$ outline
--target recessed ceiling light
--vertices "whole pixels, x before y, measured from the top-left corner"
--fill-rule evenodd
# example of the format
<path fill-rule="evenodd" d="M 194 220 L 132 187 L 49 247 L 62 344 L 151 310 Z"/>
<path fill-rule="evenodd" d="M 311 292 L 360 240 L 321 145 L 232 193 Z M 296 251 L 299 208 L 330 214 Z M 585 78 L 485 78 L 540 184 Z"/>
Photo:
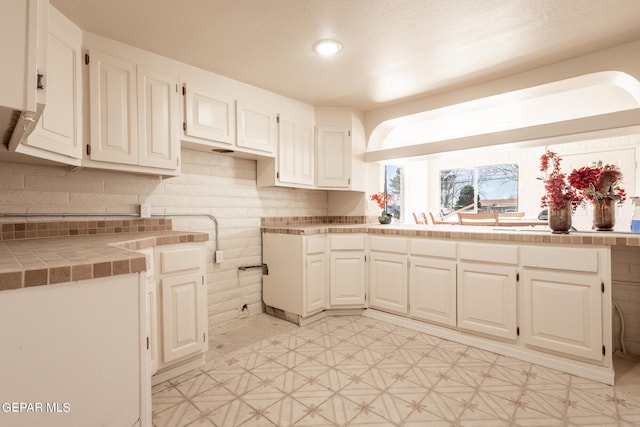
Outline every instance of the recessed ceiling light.
<path fill-rule="evenodd" d="M 330 56 L 336 54 L 342 50 L 342 44 L 335 40 L 327 39 L 323 39 L 325 40 L 321 40 L 314 44 L 313 48 L 316 53 L 323 56 Z"/>

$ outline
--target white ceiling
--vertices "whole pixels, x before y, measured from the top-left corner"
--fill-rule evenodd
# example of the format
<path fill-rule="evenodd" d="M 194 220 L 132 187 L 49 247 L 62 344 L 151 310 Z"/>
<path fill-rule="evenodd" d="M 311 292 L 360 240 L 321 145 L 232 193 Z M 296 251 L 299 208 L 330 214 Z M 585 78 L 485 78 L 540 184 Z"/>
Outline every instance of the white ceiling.
<path fill-rule="evenodd" d="M 332 106 L 351 106 L 366 111 L 499 78 L 640 38 L 640 0 L 50 0 L 53 5 L 83 29 L 315 105 Z M 343 52 L 332 58 L 319 57 L 313 53 L 312 46 L 319 38 L 336 38 L 344 44 Z"/>

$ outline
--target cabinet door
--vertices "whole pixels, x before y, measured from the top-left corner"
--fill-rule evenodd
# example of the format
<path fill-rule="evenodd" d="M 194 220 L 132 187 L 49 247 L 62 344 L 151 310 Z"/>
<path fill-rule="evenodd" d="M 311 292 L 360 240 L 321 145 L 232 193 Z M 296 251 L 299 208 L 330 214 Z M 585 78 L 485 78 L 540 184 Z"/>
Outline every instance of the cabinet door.
<path fill-rule="evenodd" d="M 372 253 L 370 256 L 369 277 L 369 307 L 406 315 L 408 310 L 407 297 L 407 257 L 402 255 L 387 254 L 381 253 Z"/>
<path fill-rule="evenodd" d="M 203 312 L 203 303 L 206 299 L 204 281 L 202 275 L 197 273 L 162 278 L 161 286 L 162 292 L 162 304 L 163 314 L 162 318 L 163 336 L 163 363 L 167 363 L 206 350 L 206 316 Z"/>
<path fill-rule="evenodd" d="M 234 101 L 231 97 L 227 97 L 209 90 L 186 83 L 184 86 L 185 90 L 185 120 L 186 124 L 185 135 L 231 145 L 235 144 L 236 133 L 235 124 L 235 116 Z"/>
<path fill-rule="evenodd" d="M 275 142 L 277 138 L 277 115 L 264 106 L 238 101 L 236 110 L 237 118 L 237 143 L 238 147 L 261 151 L 267 154 L 273 154 Z"/>
<path fill-rule="evenodd" d="M 90 158 L 94 160 L 124 164 L 138 165 L 137 97 L 136 80 L 136 68 L 134 64 L 95 50 L 90 52 L 89 76 L 91 137 L 91 151 Z"/>
<path fill-rule="evenodd" d="M 157 287 L 154 276 L 147 277 L 146 287 L 147 285 L 147 311 L 148 315 L 147 320 L 147 329 L 148 345 L 150 353 L 150 372 L 152 375 L 156 373 L 159 365 L 158 350 L 158 322 L 157 291 Z"/>
<path fill-rule="evenodd" d="M 320 187 L 349 188 L 351 181 L 351 139 L 349 130 L 342 128 L 318 127 L 317 152 L 317 185 Z"/>
<path fill-rule="evenodd" d="M 305 316 L 324 309 L 326 305 L 326 258 L 325 254 L 317 254 L 315 255 L 308 255 L 306 260 L 305 283 Z"/>
<path fill-rule="evenodd" d="M 448 326 L 455 327 L 457 323 L 456 314 L 456 300 L 457 296 L 456 275 L 456 262 L 444 260 L 416 257 L 412 257 L 409 272 L 410 306 L 410 316 Z"/>
<path fill-rule="evenodd" d="M 364 307 L 365 301 L 365 258 L 364 253 L 360 252 L 331 252 L 330 273 L 330 302 L 332 306 L 355 305 Z"/>
<path fill-rule="evenodd" d="M 458 264 L 457 304 L 458 314 L 458 326 L 462 329 L 515 341 L 517 337 L 516 296 L 516 268 L 509 266 L 488 265 L 462 262 Z"/>
<path fill-rule="evenodd" d="M 74 159 L 82 159 L 81 130 L 80 124 L 81 112 L 81 90 L 82 79 L 81 74 L 80 55 L 82 40 L 82 31 L 55 9 L 50 7 L 49 16 L 49 32 L 47 46 L 46 107 L 34 131 L 26 141 L 26 145 Z"/>
<path fill-rule="evenodd" d="M 278 148 L 278 182 L 283 183 L 313 185 L 315 180 L 314 166 L 315 162 L 315 149 L 314 124 L 297 121 L 286 116 L 280 116 L 279 123 Z"/>
<path fill-rule="evenodd" d="M 172 169 L 178 168 L 179 140 L 178 126 L 179 122 L 179 109 L 177 89 L 177 77 L 168 75 L 138 65 L 137 71 L 138 105 L 139 156 L 138 165 L 145 166 Z"/>
<path fill-rule="evenodd" d="M 602 328 L 602 304 L 601 281 L 597 275 L 544 270 L 525 269 L 522 274 L 523 284 L 522 309 L 522 335 L 526 345 L 551 351 L 593 360 L 602 360 L 603 333 Z"/>

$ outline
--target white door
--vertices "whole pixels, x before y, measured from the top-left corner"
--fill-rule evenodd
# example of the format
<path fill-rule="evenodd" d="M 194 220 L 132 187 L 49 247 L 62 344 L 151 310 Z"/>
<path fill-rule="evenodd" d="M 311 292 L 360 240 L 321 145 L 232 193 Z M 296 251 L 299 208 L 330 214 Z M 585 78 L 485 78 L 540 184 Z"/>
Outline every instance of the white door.
<path fill-rule="evenodd" d="M 292 119 L 285 115 L 281 115 L 279 121 L 278 150 L 278 180 L 282 183 L 288 183 L 313 185 L 315 178 L 314 170 L 315 158 L 315 128 L 314 124 Z"/>
<path fill-rule="evenodd" d="M 361 252 L 332 252 L 330 258 L 330 302 L 332 306 L 353 305 L 364 306 L 365 302 L 365 255 Z"/>
<path fill-rule="evenodd" d="M 489 265 L 461 262 L 458 264 L 457 283 L 457 310 L 458 326 L 462 329 L 515 341 L 517 337 L 516 298 L 516 268 L 508 266 Z"/>
<path fill-rule="evenodd" d="M 309 185 L 314 185 L 315 181 L 315 146 L 315 125 L 312 123 L 298 123 L 297 129 L 296 162 L 297 167 L 298 183 Z"/>
<path fill-rule="evenodd" d="M 407 314 L 408 309 L 407 298 L 407 257 L 402 255 L 379 253 L 371 253 L 370 257 L 369 276 L 369 307 L 400 314 Z"/>
<path fill-rule="evenodd" d="M 230 97 L 187 83 L 184 85 L 185 91 L 185 120 L 186 124 L 185 135 L 218 142 L 226 144 L 233 145 L 236 137 L 234 100 Z"/>
<path fill-rule="evenodd" d="M 91 149 L 90 159 L 94 160 L 124 164 L 138 165 L 137 96 L 136 66 L 132 63 L 106 54 L 101 52 L 92 50 L 90 54 L 89 75 L 90 107 Z"/>
<path fill-rule="evenodd" d="M 317 254 L 315 255 L 308 255 L 306 260 L 305 285 L 305 316 L 324 309 L 326 305 L 326 258 L 325 254 Z"/>
<path fill-rule="evenodd" d="M 206 337 L 205 333 L 206 323 L 206 316 L 202 311 L 202 302 L 206 298 L 202 275 L 198 273 L 189 274 L 163 278 L 161 287 L 162 291 L 162 306 L 163 312 L 162 316 L 163 332 L 163 363 L 167 363 L 189 355 L 198 353 L 206 349 Z"/>
<path fill-rule="evenodd" d="M 278 125 L 278 181 L 282 183 L 298 183 L 297 164 L 296 123 L 285 116 L 281 116 Z"/>
<path fill-rule="evenodd" d="M 277 115 L 265 106 L 250 103 L 243 101 L 237 101 L 236 109 L 237 121 L 237 145 L 244 148 L 261 151 L 267 154 L 273 154 L 276 138 L 277 140 Z"/>
<path fill-rule="evenodd" d="M 601 280 L 595 275 L 544 270 L 524 269 L 522 276 L 523 287 L 522 306 L 522 335 L 526 345 L 568 355 L 599 361 L 603 359 L 602 303 Z"/>
<path fill-rule="evenodd" d="M 178 156 L 180 147 L 178 130 L 179 122 L 178 86 L 176 77 L 155 71 L 139 65 L 137 70 L 138 106 L 138 124 L 140 149 L 139 154 L 139 165 L 169 169 L 177 169 Z"/>
<path fill-rule="evenodd" d="M 148 315 L 147 322 L 147 335 L 148 339 L 147 343 L 150 354 L 150 374 L 155 374 L 158 369 L 159 364 L 158 351 L 158 317 L 157 294 L 157 285 L 155 279 L 153 276 L 147 278 L 146 286 L 147 288 L 147 311 Z"/>
<path fill-rule="evenodd" d="M 456 315 L 456 300 L 457 296 L 456 277 L 457 262 L 419 257 L 412 257 L 409 272 L 410 308 L 410 315 L 416 318 L 449 326 L 455 327 L 457 322 Z"/>
<path fill-rule="evenodd" d="M 82 159 L 81 129 L 80 124 L 82 103 L 81 96 L 81 87 L 82 81 L 80 59 L 82 36 L 81 30 L 53 8 L 49 8 L 49 32 L 47 46 L 46 106 L 34 131 L 26 141 L 27 145 L 76 159 Z"/>
<path fill-rule="evenodd" d="M 322 187 L 347 188 L 350 186 L 351 170 L 351 145 L 350 130 L 342 128 L 318 127 L 317 152 L 317 186 Z"/>

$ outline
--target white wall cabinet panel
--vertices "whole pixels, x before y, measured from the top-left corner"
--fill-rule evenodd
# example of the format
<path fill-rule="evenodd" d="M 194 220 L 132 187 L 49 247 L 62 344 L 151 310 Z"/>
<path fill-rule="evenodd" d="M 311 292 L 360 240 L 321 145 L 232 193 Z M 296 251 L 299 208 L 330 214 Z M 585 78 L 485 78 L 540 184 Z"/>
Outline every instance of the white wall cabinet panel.
<path fill-rule="evenodd" d="M 351 181 L 351 169 L 352 157 L 350 130 L 338 127 L 318 127 L 317 150 L 317 183 L 318 187 L 329 188 L 349 188 Z"/>
<path fill-rule="evenodd" d="M 177 78 L 169 74 L 161 73 L 139 65 L 137 69 L 138 107 L 138 125 L 140 146 L 139 165 L 160 168 L 172 169 L 177 167 L 178 153 L 180 148 L 178 126 L 180 122 L 179 111 Z"/>
<path fill-rule="evenodd" d="M 33 156 L 77 166 L 81 164 L 82 154 L 82 137 L 82 103 L 81 90 L 82 86 L 81 61 L 82 34 L 81 30 L 54 8 L 49 6 L 49 31 L 47 45 L 47 77 L 46 81 L 47 99 L 47 105 L 32 134 L 25 140 L 24 144 L 17 147 L 16 151 Z"/>
<path fill-rule="evenodd" d="M 523 283 L 522 312 L 523 320 L 522 329 L 523 339 L 526 345 L 553 352 L 599 361 L 603 359 L 602 302 L 601 281 L 597 275 L 546 270 L 524 269 L 522 276 Z"/>
<path fill-rule="evenodd" d="M 91 150 L 90 159 L 100 161 L 134 165 L 138 163 L 137 98 L 137 89 L 136 68 L 135 64 L 98 51 L 91 51 L 89 69 L 90 93 Z"/>
<path fill-rule="evenodd" d="M 245 101 L 236 101 L 237 130 L 237 146 L 251 150 L 255 150 L 265 154 L 273 155 L 275 144 L 277 137 L 277 113 L 272 111 L 268 106 L 256 104 Z"/>
<path fill-rule="evenodd" d="M 235 112 L 235 102 L 233 98 L 216 92 L 214 89 L 187 83 L 184 85 L 185 107 L 185 135 L 213 142 L 212 146 L 216 146 L 215 142 L 230 146 L 235 145 L 236 139 Z"/>
<path fill-rule="evenodd" d="M 369 261 L 369 307 L 400 314 L 407 314 L 408 310 L 407 296 L 408 290 L 407 270 L 408 262 L 406 255 L 372 252 Z"/>
<path fill-rule="evenodd" d="M 456 277 L 456 262 L 444 260 L 418 257 L 411 257 L 409 273 L 410 305 L 410 316 L 427 321 L 437 323 L 454 328 L 457 324 L 456 311 L 457 294 Z"/>
<path fill-rule="evenodd" d="M 177 75 L 159 72 L 146 66 L 113 56 L 98 50 L 89 50 L 89 74 L 91 139 L 85 166 L 121 170 L 132 172 L 173 175 L 179 173 L 179 130 L 180 120 Z"/>
<path fill-rule="evenodd" d="M 457 275 L 458 311 L 458 325 L 461 329 L 485 334 L 514 341 L 517 339 L 517 324 L 516 309 L 517 305 L 516 274 L 516 267 L 459 262 Z"/>
<path fill-rule="evenodd" d="M 299 184 L 313 186 L 315 178 L 314 170 L 315 158 L 315 127 L 313 123 L 309 123 L 296 120 L 285 115 L 281 115 L 279 119 L 278 146 L 278 153 L 277 162 L 278 166 L 277 177 L 280 183 Z"/>

